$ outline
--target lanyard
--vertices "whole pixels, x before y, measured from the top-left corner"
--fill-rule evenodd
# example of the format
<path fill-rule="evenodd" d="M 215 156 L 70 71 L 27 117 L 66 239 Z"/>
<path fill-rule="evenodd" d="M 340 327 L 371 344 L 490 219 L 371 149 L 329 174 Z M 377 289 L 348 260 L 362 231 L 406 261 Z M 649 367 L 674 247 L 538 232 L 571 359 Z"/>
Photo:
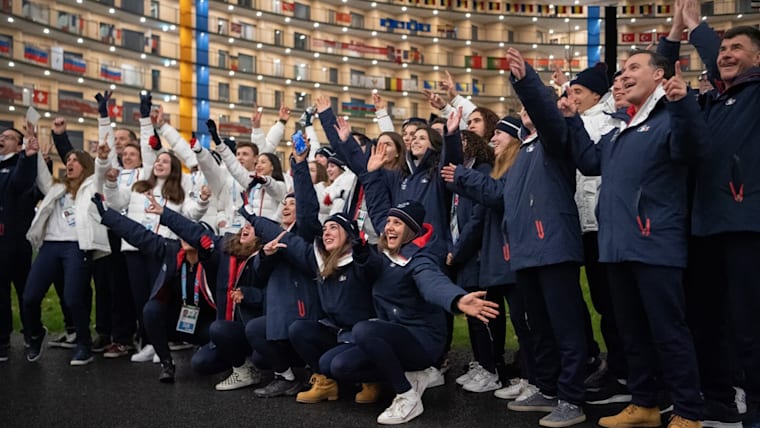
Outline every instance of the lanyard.
<path fill-rule="evenodd" d="M 194 294 L 193 298 L 194 306 L 198 307 L 199 303 L 200 279 L 202 272 L 202 267 L 199 262 L 194 282 Z M 183 305 L 187 300 L 187 263 L 183 263 L 181 270 L 181 285 L 182 291 Z"/>
<path fill-rule="evenodd" d="M 131 169 L 129 173 L 129 177 L 127 182 L 126 185 L 131 188 L 132 184 L 135 179 L 139 178 L 139 170 L 135 169 Z M 122 170 L 118 178 L 118 184 L 121 185 L 121 180 L 124 174 L 125 170 Z"/>

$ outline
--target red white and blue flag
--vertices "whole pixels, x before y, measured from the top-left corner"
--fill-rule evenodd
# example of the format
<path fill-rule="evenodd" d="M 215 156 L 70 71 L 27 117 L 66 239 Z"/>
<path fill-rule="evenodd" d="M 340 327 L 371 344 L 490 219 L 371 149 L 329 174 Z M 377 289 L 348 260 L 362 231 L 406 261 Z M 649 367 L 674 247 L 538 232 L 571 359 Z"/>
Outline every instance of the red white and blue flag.
<path fill-rule="evenodd" d="M 82 74 L 86 73 L 86 62 L 83 58 L 69 55 L 64 55 L 63 64 L 63 70 L 75 73 Z"/>
<path fill-rule="evenodd" d="M 117 68 L 113 68 L 105 65 L 101 65 L 100 73 L 100 77 L 104 79 L 116 82 L 120 82 L 122 79 L 122 74 L 121 69 Z"/>
<path fill-rule="evenodd" d="M 48 64 L 49 56 L 47 50 L 30 45 L 25 45 L 24 50 L 24 58 L 33 62 L 40 64 Z"/>

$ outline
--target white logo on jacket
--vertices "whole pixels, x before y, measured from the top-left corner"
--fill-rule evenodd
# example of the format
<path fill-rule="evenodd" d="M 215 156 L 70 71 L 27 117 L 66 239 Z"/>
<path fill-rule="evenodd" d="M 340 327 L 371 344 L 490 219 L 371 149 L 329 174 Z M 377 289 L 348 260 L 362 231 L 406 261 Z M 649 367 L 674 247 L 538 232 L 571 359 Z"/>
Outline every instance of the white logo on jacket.
<path fill-rule="evenodd" d="M 637 128 L 637 132 L 642 133 L 647 132 L 650 130 L 650 126 L 645 124 Z"/>
<path fill-rule="evenodd" d="M 725 104 L 726 106 L 730 106 L 736 103 L 736 99 L 732 97 L 727 100 Z"/>

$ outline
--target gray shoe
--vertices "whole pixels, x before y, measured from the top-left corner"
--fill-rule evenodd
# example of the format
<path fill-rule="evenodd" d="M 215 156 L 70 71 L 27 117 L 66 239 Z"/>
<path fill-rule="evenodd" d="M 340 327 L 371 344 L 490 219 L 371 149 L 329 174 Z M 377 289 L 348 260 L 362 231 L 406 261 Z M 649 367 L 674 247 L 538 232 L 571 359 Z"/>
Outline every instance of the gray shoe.
<path fill-rule="evenodd" d="M 547 397 L 537 390 L 535 393 L 522 400 L 516 400 L 508 403 L 508 409 L 513 411 L 530 412 L 553 412 L 558 403 L 557 398 L 553 397 Z"/>
<path fill-rule="evenodd" d="M 295 396 L 303 388 L 304 384 L 300 381 L 297 378 L 291 381 L 287 380 L 275 374 L 275 378 L 266 386 L 254 390 L 254 395 L 260 398 L 270 398 L 284 395 L 287 396 Z"/>
<path fill-rule="evenodd" d="M 586 421 L 586 415 L 581 407 L 562 400 L 559 400 L 557 405 L 552 412 L 539 420 L 539 425 L 546 427 L 555 428 L 568 427 Z"/>

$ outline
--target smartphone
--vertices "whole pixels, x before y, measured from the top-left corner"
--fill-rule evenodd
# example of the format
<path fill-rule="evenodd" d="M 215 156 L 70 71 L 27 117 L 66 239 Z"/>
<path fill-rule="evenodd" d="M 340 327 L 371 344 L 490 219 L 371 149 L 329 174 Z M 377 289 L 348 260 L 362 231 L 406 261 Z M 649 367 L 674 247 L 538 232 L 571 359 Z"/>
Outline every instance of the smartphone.
<path fill-rule="evenodd" d="M 306 149 L 307 149 L 305 140 L 303 134 L 301 130 L 300 130 L 293 134 L 292 139 L 296 153 L 299 155 L 303 154 Z"/>

